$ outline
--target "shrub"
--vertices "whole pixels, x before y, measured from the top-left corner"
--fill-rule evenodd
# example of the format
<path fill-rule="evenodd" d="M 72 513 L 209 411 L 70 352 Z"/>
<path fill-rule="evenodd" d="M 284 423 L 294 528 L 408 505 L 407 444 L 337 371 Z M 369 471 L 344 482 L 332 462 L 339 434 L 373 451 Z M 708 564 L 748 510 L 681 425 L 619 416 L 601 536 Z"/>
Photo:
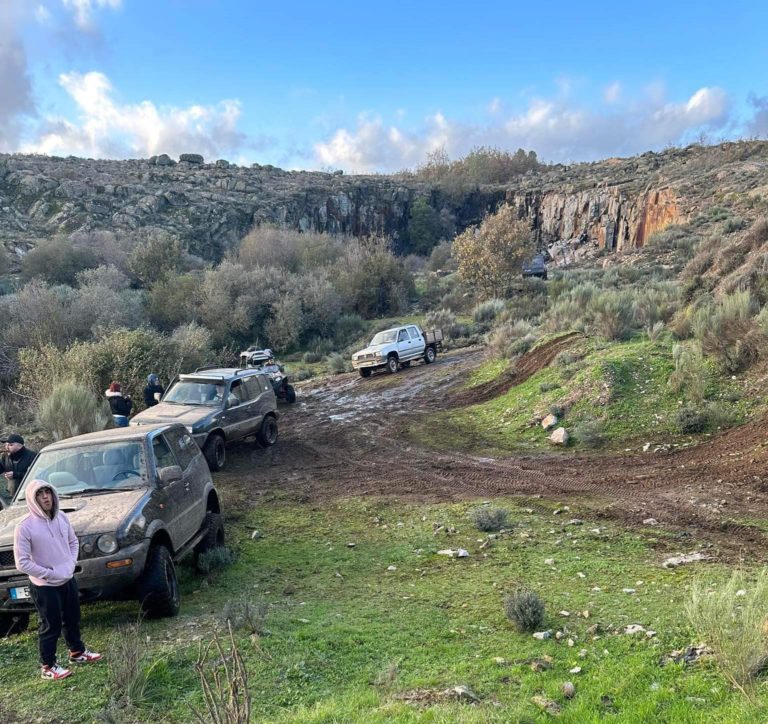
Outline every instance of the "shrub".
<path fill-rule="evenodd" d="M 455 314 L 449 310 L 443 308 L 428 313 L 425 318 L 425 329 L 441 329 L 446 337 L 450 338 L 455 336 L 459 336 L 459 326 L 457 323 Z"/>
<path fill-rule="evenodd" d="M 147 703 L 149 686 L 156 666 L 160 660 L 150 664 L 146 639 L 141 633 L 140 622 L 131 624 L 119 624 L 110 639 L 108 663 L 108 678 L 111 695 L 111 709 L 126 711 L 131 711 Z"/>
<path fill-rule="evenodd" d="M 545 393 L 557 389 L 561 387 L 558 383 L 553 382 L 551 383 L 541 383 L 539 386 L 540 392 Z"/>
<path fill-rule="evenodd" d="M 216 546 L 200 554 L 197 559 L 197 567 L 200 572 L 204 574 L 208 574 L 216 570 L 222 569 L 233 563 L 236 557 L 232 549 L 226 546 Z"/>
<path fill-rule="evenodd" d="M 37 415 L 40 426 L 50 434 L 55 441 L 78 435 L 105 429 L 112 419 L 109 406 L 105 399 L 100 399 L 81 385 L 74 382 L 63 382 L 54 386 L 49 395 L 40 402 Z"/>
<path fill-rule="evenodd" d="M 347 371 L 347 362 L 341 354 L 337 353 L 332 353 L 326 357 L 326 364 L 328 369 L 331 374 L 340 374 Z"/>
<path fill-rule="evenodd" d="M 507 322 L 494 329 L 488 336 L 488 347 L 495 356 L 504 359 L 510 359 L 530 348 L 537 338 L 532 325 L 523 319 L 513 322 Z"/>
<path fill-rule="evenodd" d="M 35 248 L 30 251 L 22 260 L 22 278 L 27 281 L 37 279 L 53 284 L 63 284 L 74 286 L 78 274 L 85 269 L 92 268 L 98 266 L 98 259 L 92 250 L 65 237 L 58 236 L 40 240 Z"/>
<path fill-rule="evenodd" d="M 694 343 L 674 344 L 672 353 L 675 369 L 668 381 L 669 387 L 676 393 L 685 392 L 688 398 L 693 402 L 699 404 L 703 401 L 708 381 L 709 374 L 699 347 Z"/>
<path fill-rule="evenodd" d="M 753 249 L 757 249 L 766 242 L 768 242 L 768 217 L 763 216 L 757 219 L 750 228 L 747 234 L 748 241 Z"/>
<path fill-rule="evenodd" d="M 730 234 L 740 230 L 745 227 L 745 223 L 744 219 L 738 216 L 736 216 L 726 220 L 723 226 L 723 233 Z"/>
<path fill-rule="evenodd" d="M 227 602 L 222 612 L 222 618 L 224 622 L 228 621 L 234 630 L 242 630 L 249 634 L 262 635 L 265 631 L 265 624 L 270 605 L 263 601 L 254 601 L 245 598 Z"/>
<path fill-rule="evenodd" d="M 507 527 L 508 523 L 509 512 L 505 509 L 496 507 L 483 506 L 475 509 L 470 512 L 470 517 L 474 525 L 480 530 L 486 532 L 495 532 Z"/>
<path fill-rule="evenodd" d="M 594 420 L 582 422 L 574 428 L 574 436 L 579 444 L 588 449 L 594 449 L 602 446 L 606 441 L 606 437 L 603 424 L 599 421 Z"/>
<path fill-rule="evenodd" d="M 633 330 L 635 319 L 635 307 L 632 294 L 627 292 L 616 292 L 608 291 L 590 299 L 589 310 L 593 318 L 593 326 L 596 333 L 607 340 L 624 340 L 628 338 Z"/>
<path fill-rule="evenodd" d="M 544 622 L 545 610 L 544 602 L 536 592 L 528 589 L 520 589 L 506 596 L 504 600 L 504 607 L 507 617 L 516 627 L 521 632 L 533 632 L 540 628 Z"/>
<path fill-rule="evenodd" d="M 681 434 L 694 434 L 704 432 L 707 428 L 709 420 L 706 411 L 693 406 L 684 406 L 677 410 L 675 416 L 675 426 Z"/>
<path fill-rule="evenodd" d="M 750 580 L 744 570 L 736 570 L 726 582 L 716 588 L 710 587 L 701 579 L 694 580 L 686 610 L 689 619 L 699 638 L 704 641 L 713 649 L 715 658 L 722 672 L 733 685 L 746 694 L 756 675 L 762 672 L 768 662 L 768 639 L 766 635 L 766 622 L 768 618 L 768 569 L 764 568 L 759 571 L 755 580 Z"/>
<path fill-rule="evenodd" d="M 308 351 L 304 353 L 303 358 L 304 363 L 309 364 L 320 362 L 324 356 L 320 353 L 315 351 Z"/>
<path fill-rule="evenodd" d="M 313 377 L 313 373 L 308 369 L 302 368 L 295 373 L 291 376 L 293 380 L 297 381 L 301 381 L 309 379 Z"/>
<path fill-rule="evenodd" d="M 356 313 L 340 315 L 336 320 L 333 336 L 336 343 L 340 348 L 350 344 L 363 335 L 367 328 L 365 321 Z"/>
<path fill-rule="evenodd" d="M 484 323 L 491 322 L 496 319 L 499 314 L 505 309 L 505 304 L 503 300 L 497 299 L 490 299 L 475 306 L 472 313 L 474 321 L 478 323 Z"/>

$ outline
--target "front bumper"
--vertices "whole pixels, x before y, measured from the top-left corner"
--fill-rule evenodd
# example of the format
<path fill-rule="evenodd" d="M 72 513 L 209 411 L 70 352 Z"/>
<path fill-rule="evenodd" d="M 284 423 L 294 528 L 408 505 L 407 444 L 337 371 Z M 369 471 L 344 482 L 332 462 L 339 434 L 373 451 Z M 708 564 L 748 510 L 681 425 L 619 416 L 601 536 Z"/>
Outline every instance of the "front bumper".
<path fill-rule="evenodd" d="M 139 543 L 122 548 L 114 554 L 79 560 L 75 570 L 75 576 L 78 586 L 81 600 L 85 601 L 113 597 L 131 587 L 143 572 L 149 547 L 149 540 L 144 540 Z M 0 612 L 18 612 L 34 610 L 34 605 L 30 599 L 15 601 L 10 598 L 10 588 L 29 586 L 29 578 L 20 572 L 6 569 L 0 572 Z M 131 563 L 117 568 L 108 568 L 106 564 L 119 562 L 130 558 Z"/>
<path fill-rule="evenodd" d="M 376 358 L 355 360 L 352 360 L 351 364 L 353 369 L 356 370 L 363 368 L 375 368 L 382 367 L 386 365 L 386 360 L 380 357 Z"/>

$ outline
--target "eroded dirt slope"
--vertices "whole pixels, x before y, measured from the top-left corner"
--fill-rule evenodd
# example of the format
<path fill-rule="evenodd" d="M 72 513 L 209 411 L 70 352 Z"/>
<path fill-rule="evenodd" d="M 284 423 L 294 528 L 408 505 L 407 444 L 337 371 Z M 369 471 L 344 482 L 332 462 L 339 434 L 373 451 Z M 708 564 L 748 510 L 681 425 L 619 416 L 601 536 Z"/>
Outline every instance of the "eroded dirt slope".
<path fill-rule="evenodd" d="M 458 452 L 436 453 L 404 440 L 399 432 L 408 418 L 472 402 L 471 393 L 462 388 L 468 373 L 482 362 L 484 352 L 477 350 L 440 356 L 435 365 L 416 365 L 395 375 L 378 374 L 365 381 L 351 373 L 310 383 L 301 390 L 298 404 L 281 408 L 279 444 L 265 452 L 244 444 L 234 449 L 221 482 L 237 488 L 244 497 L 254 502 L 269 492 L 308 502 L 329 497 L 359 495 L 386 495 L 431 501 L 520 495 L 592 506 L 596 513 L 637 525 L 649 517 L 680 536 L 680 549 L 687 547 L 686 537 L 707 538 L 725 553 L 763 556 L 768 550 L 768 537 L 761 531 L 761 521 L 768 521 L 768 497 L 763 491 L 763 476 L 768 487 L 768 449 L 763 422 L 753 422 L 723 434 L 699 446 L 675 452 L 616 455 L 590 455 L 567 452 L 494 458 L 483 458 Z M 547 364 L 569 341 L 565 340 L 522 361 L 521 369 Z M 487 398 L 488 386 L 474 391 L 476 402 Z M 498 389 L 505 389 L 516 381 L 507 379 Z"/>

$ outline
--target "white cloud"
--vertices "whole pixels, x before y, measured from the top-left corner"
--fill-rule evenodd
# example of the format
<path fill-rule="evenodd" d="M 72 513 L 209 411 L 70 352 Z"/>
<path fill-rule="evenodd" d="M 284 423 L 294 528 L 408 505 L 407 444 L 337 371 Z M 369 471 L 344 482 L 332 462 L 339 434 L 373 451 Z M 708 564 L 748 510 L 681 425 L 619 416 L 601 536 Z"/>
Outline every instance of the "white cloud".
<path fill-rule="evenodd" d="M 13 2 L 4 2 L 0 1 L 0 151 L 10 151 L 14 149 L 22 130 L 23 118 L 34 115 L 36 111 L 26 53 L 17 30 L 20 15 L 23 10 L 21 3 Z"/>
<path fill-rule="evenodd" d="M 760 97 L 753 94 L 748 99 L 750 104 L 754 110 L 754 114 L 747 126 L 747 136 L 764 138 L 768 137 L 768 96 L 764 96 Z"/>
<path fill-rule="evenodd" d="M 392 171 L 417 165 L 424 160 L 428 152 L 443 146 L 452 158 L 463 156 L 475 146 L 488 145 L 513 151 L 519 148 L 535 150 L 542 159 L 553 161 L 593 160 L 614 155 L 628 155 L 691 140 L 702 130 L 724 129 L 729 113 L 729 100 L 722 89 L 705 87 L 698 90 L 687 99 L 677 102 L 666 101 L 659 85 L 652 85 L 642 100 L 622 103 L 618 95 L 611 109 L 598 110 L 563 97 L 532 100 L 526 109 L 514 115 L 500 114 L 488 125 L 471 125 L 452 120 L 439 113 L 427 119 L 421 128 L 410 130 L 386 124 L 378 117 L 361 117 L 355 129 L 340 128 L 325 141 L 314 144 L 316 158 L 325 166 L 340 167 L 350 171 Z"/>
<path fill-rule="evenodd" d="M 502 103 L 500 97 L 494 97 L 487 106 L 487 110 L 489 114 L 495 115 L 500 111 L 502 107 Z"/>
<path fill-rule="evenodd" d="M 245 136 L 237 130 L 237 124 L 241 114 L 240 102 L 236 100 L 224 100 L 215 105 L 193 105 L 185 108 L 159 107 L 147 100 L 137 104 L 121 105 L 114 100 L 112 86 L 107 76 L 99 72 L 79 73 L 73 72 L 60 75 L 59 83 L 77 104 L 81 115 L 77 123 L 61 118 L 48 118 L 36 141 L 26 146 L 23 151 L 56 155 L 74 155 L 111 158 L 142 157 L 163 153 L 175 156 L 187 152 L 199 153 L 211 157 L 233 152 L 247 145 Z"/>
<path fill-rule="evenodd" d="M 51 14 L 47 7 L 42 4 L 40 4 L 36 7 L 34 15 L 37 22 L 42 25 L 46 25 L 50 23 L 51 19 Z"/>
<path fill-rule="evenodd" d="M 103 8 L 107 7 L 114 10 L 119 9 L 122 4 L 122 0 L 62 0 L 63 6 L 73 12 L 76 25 L 82 30 L 87 32 L 93 30 L 93 23 L 92 16 L 95 8 Z"/>
<path fill-rule="evenodd" d="M 603 96 L 606 103 L 611 104 L 617 103 L 620 99 L 622 88 L 621 84 L 618 82 L 614 82 L 606 87 L 603 92 Z"/>

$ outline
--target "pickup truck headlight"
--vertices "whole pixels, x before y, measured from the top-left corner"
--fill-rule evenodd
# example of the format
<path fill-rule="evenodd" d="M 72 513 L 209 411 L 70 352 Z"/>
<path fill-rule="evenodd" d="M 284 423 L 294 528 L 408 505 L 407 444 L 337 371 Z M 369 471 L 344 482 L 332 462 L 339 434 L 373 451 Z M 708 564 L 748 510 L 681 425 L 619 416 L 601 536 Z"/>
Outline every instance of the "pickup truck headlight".
<path fill-rule="evenodd" d="M 100 551 L 105 554 L 110 554 L 116 552 L 118 548 L 117 540 L 114 535 L 110 533 L 107 533 L 100 536 L 97 540 L 96 545 L 99 550 Z"/>

